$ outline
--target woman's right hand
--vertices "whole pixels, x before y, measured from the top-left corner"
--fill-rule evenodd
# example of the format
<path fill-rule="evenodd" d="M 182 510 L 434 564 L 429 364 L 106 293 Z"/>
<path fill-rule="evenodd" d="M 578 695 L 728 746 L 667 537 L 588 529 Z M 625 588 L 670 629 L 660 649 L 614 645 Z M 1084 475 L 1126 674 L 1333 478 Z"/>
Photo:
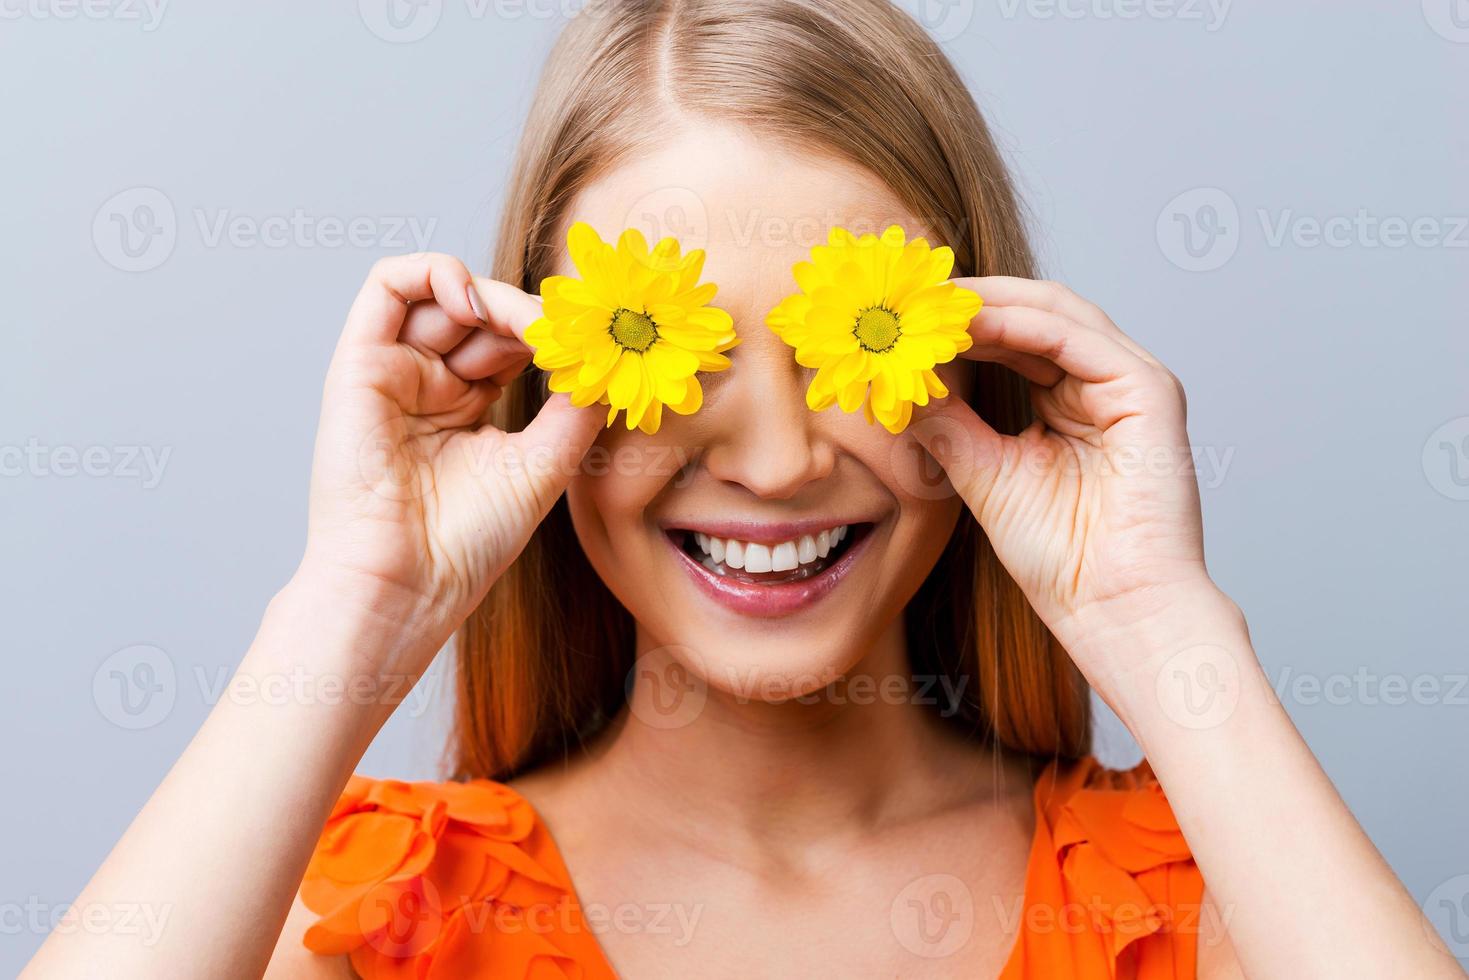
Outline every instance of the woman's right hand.
<path fill-rule="evenodd" d="M 371 615 L 374 627 L 400 631 L 391 645 L 407 662 L 371 665 L 416 677 L 517 555 L 565 487 L 600 429 L 601 411 L 572 408 L 565 395 L 553 395 L 526 430 L 509 434 L 488 423 L 488 409 L 532 359 L 522 333 L 541 313 L 539 300 L 508 284 L 473 277 L 456 257 L 427 253 L 384 259 L 375 265 L 352 306 L 328 372 L 314 458 L 306 555 L 296 579 L 310 581 L 310 592 L 347 604 L 349 613 Z"/>

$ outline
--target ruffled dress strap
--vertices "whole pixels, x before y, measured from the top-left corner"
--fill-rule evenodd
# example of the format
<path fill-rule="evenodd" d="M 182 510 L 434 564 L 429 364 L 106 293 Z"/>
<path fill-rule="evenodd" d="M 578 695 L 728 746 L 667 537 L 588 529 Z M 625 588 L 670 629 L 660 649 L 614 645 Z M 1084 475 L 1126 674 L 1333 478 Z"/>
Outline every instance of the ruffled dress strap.
<path fill-rule="evenodd" d="M 1035 786 L 1036 829 L 1028 862 L 1025 901 L 1016 944 L 1000 980 L 1065 977 L 1140 980 L 1192 980 L 1196 974 L 1196 958 L 1204 883 L 1162 790 L 1146 763 L 1126 772 L 1108 771 L 1091 758 L 1065 766 L 1051 764 Z"/>
<path fill-rule="evenodd" d="M 303 937 L 307 948 L 322 955 L 347 955 L 356 973 L 367 980 L 439 980 L 443 978 L 491 977 L 536 980 L 598 980 L 615 976 L 582 912 L 566 869 L 545 826 L 525 799 L 506 785 L 484 780 L 461 783 L 404 782 L 353 777 L 332 811 L 300 887 L 302 902 L 319 917 Z"/>

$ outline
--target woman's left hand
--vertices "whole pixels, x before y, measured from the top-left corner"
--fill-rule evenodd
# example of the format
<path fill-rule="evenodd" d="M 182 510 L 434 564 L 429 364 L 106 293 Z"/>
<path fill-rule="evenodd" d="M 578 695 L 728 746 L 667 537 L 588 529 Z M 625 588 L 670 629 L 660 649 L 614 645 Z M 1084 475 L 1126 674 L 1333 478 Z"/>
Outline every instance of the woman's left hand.
<path fill-rule="evenodd" d="M 1136 665 L 1118 661 L 1116 631 L 1176 609 L 1182 600 L 1218 593 L 1205 571 L 1199 497 L 1185 421 L 1185 397 L 1178 379 L 1117 327 L 1103 311 L 1059 284 L 1008 277 L 957 279 L 956 284 L 978 292 L 986 304 L 970 325 L 974 344 L 962 357 L 1001 363 L 1030 379 L 1036 421 L 1017 436 L 999 435 L 959 397 L 935 401 L 915 415 L 914 435 L 934 455 L 985 531 L 1005 566 L 1091 683 L 1106 692 L 1110 679 Z"/>

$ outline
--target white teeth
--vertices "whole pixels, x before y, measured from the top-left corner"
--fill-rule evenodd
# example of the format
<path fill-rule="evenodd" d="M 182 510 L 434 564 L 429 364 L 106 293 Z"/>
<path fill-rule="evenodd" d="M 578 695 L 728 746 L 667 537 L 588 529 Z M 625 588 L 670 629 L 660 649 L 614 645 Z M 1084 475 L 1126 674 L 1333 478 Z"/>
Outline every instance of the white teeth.
<path fill-rule="evenodd" d="M 771 549 L 765 545 L 757 543 L 746 543 L 745 554 L 744 570 L 753 573 L 768 572 L 772 570 Z"/>
<path fill-rule="evenodd" d="M 704 556 L 704 565 L 714 571 L 721 565 L 728 569 L 740 569 L 753 573 L 797 571 L 800 567 L 826 558 L 846 537 L 850 526 L 840 525 L 812 535 L 802 535 L 798 538 L 774 544 L 768 544 L 716 537 L 703 532 L 693 532 L 693 539 Z"/>

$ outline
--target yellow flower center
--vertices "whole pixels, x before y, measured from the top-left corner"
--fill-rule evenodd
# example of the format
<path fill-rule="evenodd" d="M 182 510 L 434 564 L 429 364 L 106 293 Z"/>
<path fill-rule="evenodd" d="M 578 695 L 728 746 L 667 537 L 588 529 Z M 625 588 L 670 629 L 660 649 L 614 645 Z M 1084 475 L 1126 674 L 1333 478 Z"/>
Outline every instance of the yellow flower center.
<path fill-rule="evenodd" d="M 853 334 L 864 349 L 872 353 L 881 353 L 893 348 L 901 334 L 901 323 L 898 315 L 881 306 L 875 306 L 861 312 L 857 318 L 853 330 Z"/>
<path fill-rule="evenodd" d="M 658 337 L 655 322 L 644 313 L 624 308 L 614 311 L 609 328 L 609 332 L 616 343 L 625 349 L 636 352 L 646 351 Z"/>

